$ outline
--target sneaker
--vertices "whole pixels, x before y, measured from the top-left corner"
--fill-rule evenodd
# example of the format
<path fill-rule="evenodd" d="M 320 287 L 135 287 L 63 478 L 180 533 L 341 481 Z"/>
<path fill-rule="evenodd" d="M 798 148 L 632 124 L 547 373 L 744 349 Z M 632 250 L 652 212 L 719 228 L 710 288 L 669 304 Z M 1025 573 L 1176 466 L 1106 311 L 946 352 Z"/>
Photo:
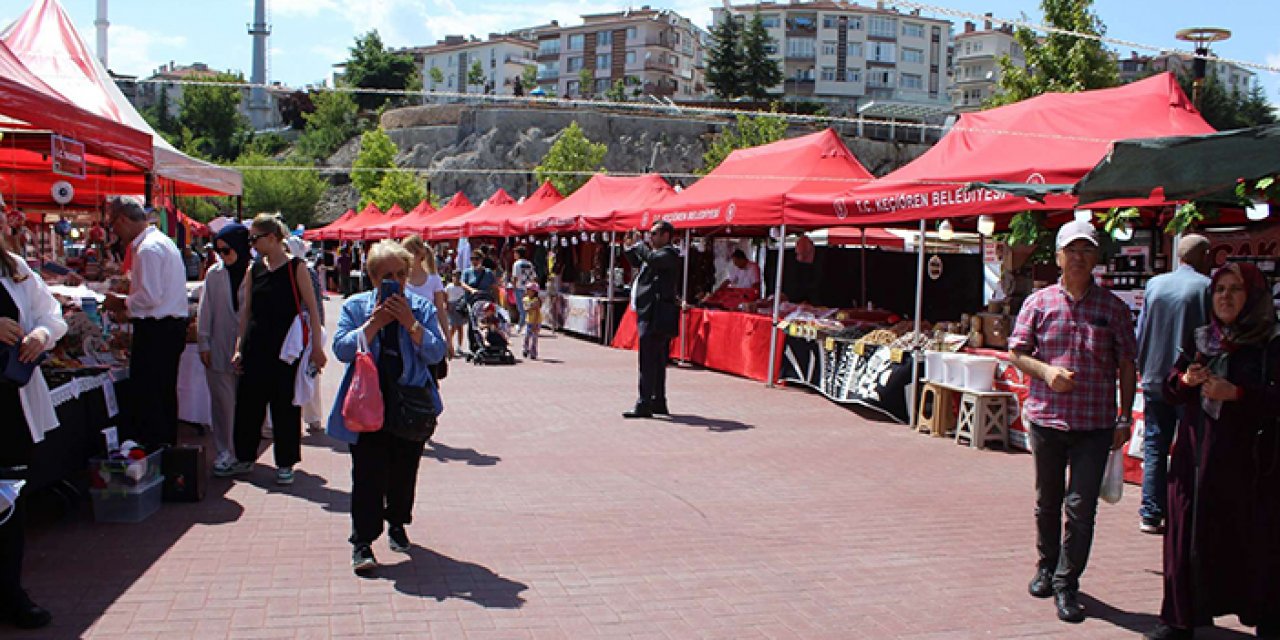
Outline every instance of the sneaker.
<path fill-rule="evenodd" d="M 247 475 L 253 470 L 253 462 L 240 462 L 233 459 L 229 462 L 214 465 L 213 474 L 217 477 L 227 477 Z"/>
<path fill-rule="evenodd" d="M 352 567 L 355 574 L 362 576 L 369 575 L 378 565 L 375 557 L 370 546 L 366 544 L 356 545 L 353 551 L 352 560 Z"/>
<path fill-rule="evenodd" d="M 1140 519 L 1139 531 L 1143 533 L 1157 535 L 1165 533 L 1166 528 L 1163 519 L 1158 517 L 1147 517 L 1145 516 Z"/>
<path fill-rule="evenodd" d="M 281 485 L 291 485 L 294 481 L 294 470 L 290 467 L 283 467 L 276 470 L 276 484 Z"/>
<path fill-rule="evenodd" d="M 392 551 L 399 553 L 408 553 L 411 548 L 411 543 L 402 524 L 389 527 L 388 532 L 389 546 Z"/>

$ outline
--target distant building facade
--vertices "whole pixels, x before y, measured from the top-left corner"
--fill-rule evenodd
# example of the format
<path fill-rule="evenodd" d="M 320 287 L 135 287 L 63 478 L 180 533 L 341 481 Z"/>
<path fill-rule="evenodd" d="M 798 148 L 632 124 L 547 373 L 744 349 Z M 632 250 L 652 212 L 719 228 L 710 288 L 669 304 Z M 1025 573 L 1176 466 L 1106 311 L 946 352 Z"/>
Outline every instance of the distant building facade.
<path fill-rule="evenodd" d="M 448 36 L 434 45 L 400 50 L 413 56 L 422 74 L 424 90 L 431 91 L 508 95 L 513 95 L 518 80 L 525 75 L 526 69 L 536 68 L 535 55 L 537 44 L 531 40 L 516 35 L 490 34 L 486 41 L 464 36 Z M 476 61 L 480 62 L 482 81 L 478 83 L 470 82 L 471 71 Z M 525 94 L 533 87 L 522 86 Z"/>
<path fill-rule="evenodd" d="M 222 73 L 237 74 L 231 71 L 220 72 L 199 61 L 188 65 L 178 65 L 173 61 L 158 68 L 150 77 L 140 80 L 127 76 L 116 76 L 117 85 L 139 111 L 149 109 L 163 100 L 167 101 L 167 110 L 172 117 L 178 117 L 184 90 L 188 82 L 211 79 Z M 266 128 L 274 128 L 283 125 L 278 106 L 278 96 L 289 91 L 278 84 L 265 92 L 268 106 Z M 240 88 L 241 98 L 239 113 L 251 122 L 250 104 L 251 88 Z"/>
<path fill-rule="evenodd" d="M 1001 75 L 1000 59 L 1007 56 L 1012 64 L 1020 68 L 1026 68 L 1025 53 L 1014 37 L 1012 25 L 1004 25 L 994 28 L 991 21 L 987 20 L 980 31 L 974 22 L 966 22 L 962 33 L 955 35 L 954 57 L 951 94 L 955 111 L 962 112 L 980 110 L 983 104 L 998 92 Z"/>
<path fill-rule="evenodd" d="M 1194 58 L 1189 55 L 1170 52 L 1165 52 L 1152 56 L 1141 55 L 1131 50 L 1129 57 L 1118 59 L 1121 83 L 1129 83 L 1162 72 L 1169 71 L 1180 77 L 1193 77 Z M 1219 60 L 1209 60 L 1207 67 L 1208 77 L 1215 79 L 1228 91 L 1250 92 L 1257 81 L 1255 72 L 1230 62 Z"/>

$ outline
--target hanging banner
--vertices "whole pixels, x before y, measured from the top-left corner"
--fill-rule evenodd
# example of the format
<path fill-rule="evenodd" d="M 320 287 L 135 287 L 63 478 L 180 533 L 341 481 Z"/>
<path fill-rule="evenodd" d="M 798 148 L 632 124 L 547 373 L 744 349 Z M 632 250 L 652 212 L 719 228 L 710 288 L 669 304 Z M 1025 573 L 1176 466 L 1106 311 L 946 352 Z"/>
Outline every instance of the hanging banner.
<path fill-rule="evenodd" d="M 74 178 L 83 179 L 86 175 L 85 147 L 83 143 L 76 140 L 55 134 L 50 136 L 51 150 L 52 172 L 56 174 Z"/>
<path fill-rule="evenodd" d="M 802 384 L 811 387 L 835 402 L 859 404 L 879 411 L 901 423 L 911 422 L 911 414 L 908 401 L 914 374 L 913 353 L 882 346 L 868 346 L 860 351 L 855 343 L 841 340 L 825 339 L 816 340 L 787 336 L 780 379 L 785 382 Z"/>

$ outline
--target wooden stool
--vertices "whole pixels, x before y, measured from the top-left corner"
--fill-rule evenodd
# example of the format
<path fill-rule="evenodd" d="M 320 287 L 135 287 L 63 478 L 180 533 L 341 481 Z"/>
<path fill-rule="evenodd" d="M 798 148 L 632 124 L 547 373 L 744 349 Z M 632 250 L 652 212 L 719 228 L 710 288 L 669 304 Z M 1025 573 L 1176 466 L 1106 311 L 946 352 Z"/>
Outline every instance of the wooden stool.
<path fill-rule="evenodd" d="M 1010 412 L 1008 408 L 1009 397 L 1004 394 L 983 394 L 966 392 L 962 395 L 958 424 L 955 435 L 957 444 L 967 444 L 972 448 L 983 449 L 990 443 L 999 442 L 1003 448 L 1008 448 L 1008 429 Z"/>
<path fill-rule="evenodd" d="M 956 417 L 951 411 L 954 393 L 951 389 L 931 383 L 926 383 L 923 388 L 917 414 L 916 429 L 918 433 L 926 433 L 939 437 L 944 436 L 955 427 Z"/>

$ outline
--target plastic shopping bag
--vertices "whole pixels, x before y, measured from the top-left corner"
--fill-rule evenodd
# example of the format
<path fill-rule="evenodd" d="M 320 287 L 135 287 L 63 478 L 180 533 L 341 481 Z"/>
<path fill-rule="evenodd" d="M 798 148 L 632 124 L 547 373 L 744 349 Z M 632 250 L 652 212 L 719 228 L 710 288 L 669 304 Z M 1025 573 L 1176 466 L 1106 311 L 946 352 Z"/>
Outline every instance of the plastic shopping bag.
<path fill-rule="evenodd" d="M 355 359 L 353 375 L 342 409 L 348 431 L 359 433 L 379 431 L 383 427 L 384 411 L 384 403 L 379 382 L 379 374 L 374 360 L 368 349 L 363 332 L 358 335 L 358 352 Z"/>
<path fill-rule="evenodd" d="M 1101 486 L 1100 497 L 1109 504 L 1117 504 L 1121 499 L 1123 494 L 1124 470 L 1124 459 L 1125 453 L 1124 448 L 1111 450 L 1108 458 Z"/>

